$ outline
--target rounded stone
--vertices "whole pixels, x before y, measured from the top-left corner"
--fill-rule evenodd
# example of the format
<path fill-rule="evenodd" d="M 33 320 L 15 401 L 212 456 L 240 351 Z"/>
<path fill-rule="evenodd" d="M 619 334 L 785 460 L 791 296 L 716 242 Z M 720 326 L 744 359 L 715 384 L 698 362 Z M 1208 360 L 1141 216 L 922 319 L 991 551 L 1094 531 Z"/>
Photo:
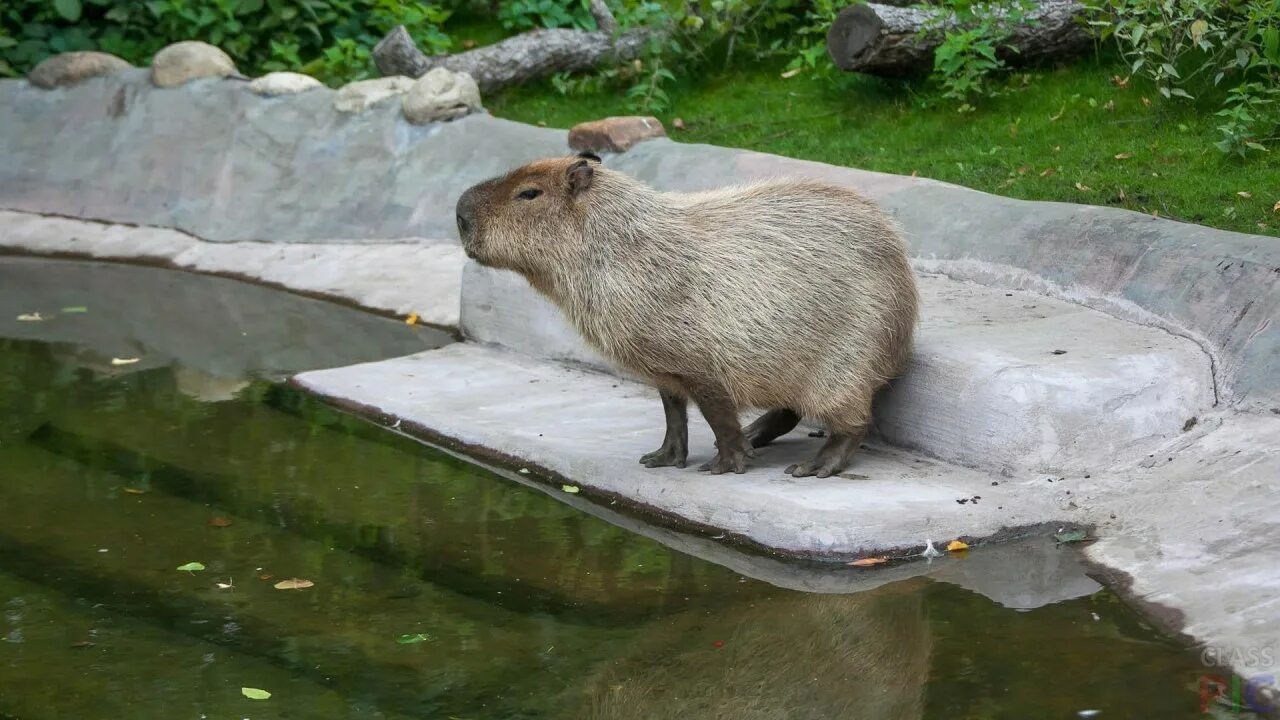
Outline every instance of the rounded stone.
<path fill-rule="evenodd" d="M 196 79 L 211 77 L 224 77 L 237 73 L 236 66 L 230 57 L 219 48 L 200 41 L 182 41 L 165 47 L 154 56 L 152 63 L 152 80 L 155 85 L 161 87 L 176 87 Z"/>
<path fill-rule="evenodd" d="M 334 102 L 335 109 L 341 112 L 355 113 L 360 112 L 384 100 L 405 94 L 414 84 L 413 79 L 403 76 L 393 76 L 368 80 L 356 81 L 343 86 L 337 93 Z"/>
<path fill-rule="evenodd" d="M 86 79 L 115 73 L 132 67 L 127 61 L 108 53 L 92 51 L 78 51 L 57 54 L 44 60 L 34 67 L 28 76 L 28 80 L 32 85 L 45 89 L 74 85 Z"/>
<path fill-rule="evenodd" d="M 312 77 L 304 74 L 289 72 L 272 72 L 251 81 L 248 88 L 256 94 L 270 97 L 296 94 L 324 86 L 319 81 Z"/>
<path fill-rule="evenodd" d="M 474 79 L 467 73 L 455 73 L 442 67 L 432 69 L 416 81 L 405 96 L 402 106 L 405 118 L 412 124 L 424 124 L 437 121 L 455 119 L 481 109 L 481 100 L 478 87 Z"/>

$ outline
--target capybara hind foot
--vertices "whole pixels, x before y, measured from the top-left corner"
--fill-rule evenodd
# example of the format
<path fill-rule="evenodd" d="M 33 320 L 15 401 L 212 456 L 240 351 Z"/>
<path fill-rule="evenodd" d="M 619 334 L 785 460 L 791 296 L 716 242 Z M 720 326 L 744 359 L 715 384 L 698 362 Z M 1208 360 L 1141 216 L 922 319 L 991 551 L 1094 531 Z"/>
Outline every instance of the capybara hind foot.
<path fill-rule="evenodd" d="M 718 450 L 714 458 L 698 467 L 702 471 L 709 471 L 713 476 L 729 472 L 740 474 L 745 473 L 748 453 L 744 447 L 733 447 L 727 452 L 722 449 Z"/>
<path fill-rule="evenodd" d="M 660 448 L 644 455 L 640 458 L 640 462 L 647 468 L 666 467 L 671 466 L 679 468 L 687 467 L 687 445 L 683 443 L 676 443 L 666 440 Z"/>
<path fill-rule="evenodd" d="M 825 478 L 843 471 L 848 465 L 859 447 L 863 433 L 854 436 L 843 434 L 833 434 L 811 461 L 795 464 L 788 467 L 785 472 L 797 478 L 812 476 Z"/>
<path fill-rule="evenodd" d="M 752 448 L 764 447 L 779 437 L 786 434 L 796 427 L 800 420 L 800 416 L 792 410 L 785 408 L 769 410 L 747 426 L 743 432 Z"/>

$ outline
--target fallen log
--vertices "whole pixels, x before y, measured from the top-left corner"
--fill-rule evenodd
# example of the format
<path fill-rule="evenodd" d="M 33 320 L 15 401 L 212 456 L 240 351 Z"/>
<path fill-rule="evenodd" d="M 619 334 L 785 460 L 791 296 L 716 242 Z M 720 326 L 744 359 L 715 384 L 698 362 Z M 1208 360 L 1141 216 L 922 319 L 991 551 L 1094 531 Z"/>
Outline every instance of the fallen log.
<path fill-rule="evenodd" d="M 954 16 L 940 22 L 935 19 L 938 9 L 918 6 L 898 7 L 875 2 L 848 6 L 839 12 L 828 33 L 827 40 L 828 53 L 835 65 L 843 70 L 890 77 L 927 73 L 933 66 L 933 53 L 942 40 L 942 30 L 960 26 Z M 1092 41 L 1080 19 L 1085 10 L 1084 4 L 1075 0 L 1043 0 L 1025 16 L 1025 21 L 1010 26 L 1011 35 L 1003 41 L 1000 57 L 1010 64 L 1023 65 L 1068 57 L 1088 49 Z M 994 3 L 991 8 L 992 14 L 1003 15 L 1008 10 Z"/>
<path fill-rule="evenodd" d="M 491 45 L 452 55 L 428 56 L 419 50 L 404 27 L 399 25 L 376 45 L 372 54 L 379 72 L 384 76 L 399 75 L 417 78 L 436 67 L 444 67 L 455 72 L 465 72 L 474 77 L 482 92 L 548 76 L 558 72 L 590 70 L 604 64 L 628 61 L 638 56 L 656 31 L 650 28 L 631 29 L 619 33 L 615 18 L 602 0 L 591 0 L 591 11 L 599 29 L 592 31 L 565 29 L 541 29 L 527 32 Z"/>

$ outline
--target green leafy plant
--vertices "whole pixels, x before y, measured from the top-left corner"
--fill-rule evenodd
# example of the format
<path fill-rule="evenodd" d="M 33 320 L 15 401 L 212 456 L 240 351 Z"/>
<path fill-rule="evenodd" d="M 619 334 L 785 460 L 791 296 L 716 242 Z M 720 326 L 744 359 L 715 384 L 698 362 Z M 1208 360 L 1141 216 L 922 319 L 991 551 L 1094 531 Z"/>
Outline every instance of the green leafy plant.
<path fill-rule="evenodd" d="M 968 102 L 977 97 L 996 95 L 999 89 L 990 80 L 1008 68 L 1000 52 L 1016 53 L 1017 49 L 1006 44 L 1016 25 L 1029 23 L 1028 13 L 1034 6 L 1027 0 L 1017 0 L 997 5 L 966 0 L 949 0 L 938 5 L 921 31 L 922 36 L 941 36 L 941 41 L 935 50 L 931 76 L 941 89 L 943 97 L 960 103 L 961 110 L 972 109 Z"/>
<path fill-rule="evenodd" d="M 1130 65 L 1130 72 L 1148 79 L 1164 99 L 1188 102 L 1209 102 L 1218 104 L 1220 138 L 1215 144 L 1223 152 L 1244 156 L 1254 152 L 1266 152 L 1280 124 L 1280 3 L 1273 0 L 1108 0 L 1092 7 L 1091 24 L 1103 39 L 1112 39 Z"/>
<path fill-rule="evenodd" d="M 116 54 L 135 64 L 146 64 L 163 45 L 182 40 L 202 40 L 223 48 L 246 73 L 306 67 L 331 83 L 343 82 L 370 73 L 369 52 L 379 39 L 395 26 L 403 23 L 419 46 L 431 54 L 447 51 L 452 44 L 441 28 L 450 12 L 440 5 L 413 0 L 117 0 L 10 0 L 0 5 L 0 74 L 24 73 L 50 54 L 75 50 L 97 49 Z"/>

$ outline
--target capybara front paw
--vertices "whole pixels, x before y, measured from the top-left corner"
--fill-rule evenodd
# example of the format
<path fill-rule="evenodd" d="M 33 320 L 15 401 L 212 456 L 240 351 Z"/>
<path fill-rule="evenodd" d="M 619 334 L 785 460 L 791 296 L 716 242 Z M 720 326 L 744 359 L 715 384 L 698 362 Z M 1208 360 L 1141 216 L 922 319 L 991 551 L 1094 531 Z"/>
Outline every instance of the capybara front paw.
<path fill-rule="evenodd" d="M 659 449 L 644 455 L 639 459 L 646 468 L 669 467 L 685 468 L 687 463 L 687 449 L 675 447 L 664 443 Z"/>
<path fill-rule="evenodd" d="M 799 463 L 791 465 L 786 468 L 785 472 L 795 478 L 800 478 L 812 476 L 820 478 L 827 478 L 841 470 L 840 464 L 832 462 L 825 462 L 815 459 L 814 461 Z"/>
<path fill-rule="evenodd" d="M 740 474 L 745 473 L 746 467 L 747 453 L 740 447 L 728 453 L 722 451 L 717 453 L 713 459 L 701 465 L 698 470 L 709 471 L 713 476 L 729 472 Z"/>

